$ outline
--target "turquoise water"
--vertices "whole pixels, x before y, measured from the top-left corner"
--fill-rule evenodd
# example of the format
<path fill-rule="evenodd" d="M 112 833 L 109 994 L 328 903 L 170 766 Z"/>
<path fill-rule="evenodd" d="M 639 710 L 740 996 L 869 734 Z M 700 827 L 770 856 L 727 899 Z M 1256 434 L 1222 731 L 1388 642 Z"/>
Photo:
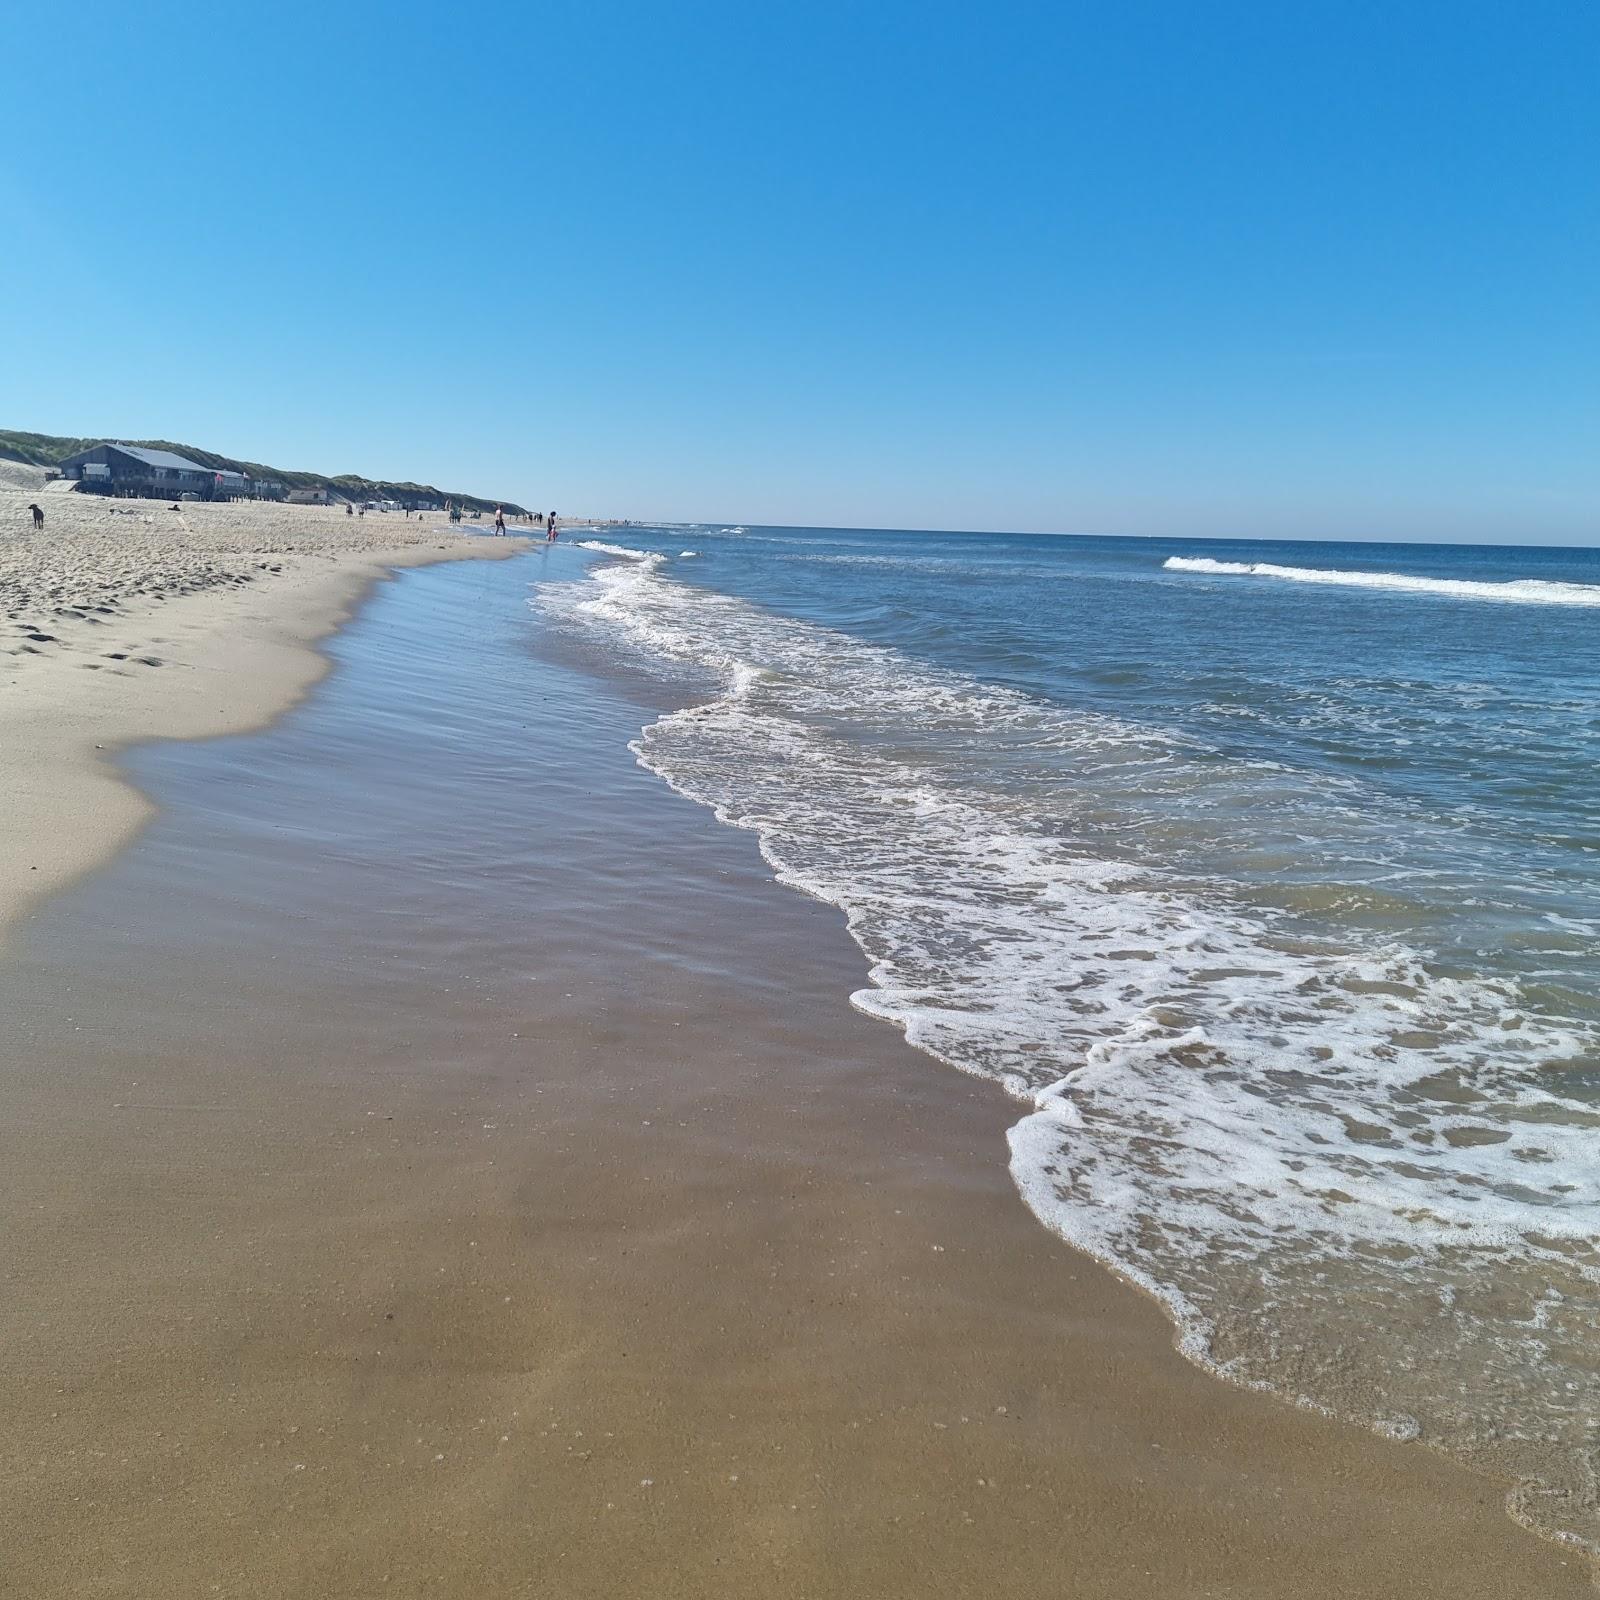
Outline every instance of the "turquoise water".
<path fill-rule="evenodd" d="M 1539 1528 L 1594 1540 L 1600 1530 L 1600 1339 L 1600 797 L 1600 552 L 1485 548 L 1068 539 L 1023 536 L 696 527 L 628 530 L 594 541 L 588 581 L 536 586 L 535 605 L 575 638 L 629 670 L 670 677 L 692 703 L 640 731 L 639 760 L 731 824 L 753 830 L 781 879 L 844 908 L 872 975 L 854 1001 L 945 1063 L 993 1080 L 1018 1100 L 1011 1171 L 1040 1220 L 1162 1299 L 1190 1356 L 1231 1377 L 1448 1450 L 1517 1478 L 1513 1511 Z"/>

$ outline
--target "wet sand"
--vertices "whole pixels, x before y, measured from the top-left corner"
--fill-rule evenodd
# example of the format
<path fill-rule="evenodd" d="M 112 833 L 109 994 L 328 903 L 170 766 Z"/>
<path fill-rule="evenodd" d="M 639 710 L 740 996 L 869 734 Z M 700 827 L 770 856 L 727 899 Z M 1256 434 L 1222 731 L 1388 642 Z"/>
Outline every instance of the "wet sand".
<path fill-rule="evenodd" d="M 277 727 L 241 738 L 140 749 L 126 761 L 162 811 L 117 861 L 36 911 L 0 965 L 1 1412 L 0 1591 L 34 1596 L 611 1595 L 1575 1596 L 1592 1593 L 1581 1561 L 1512 1527 L 1498 1486 L 1431 1456 L 1223 1386 L 1181 1360 L 1157 1308 L 1042 1232 L 1004 1170 L 1009 1105 L 847 1008 L 863 966 L 836 913 L 773 885 L 753 846 L 634 766 L 624 747 L 656 693 L 539 637 L 520 579 L 581 568 L 578 552 L 557 549 L 508 566 L 456 565 L 400 575 L 332 645 L 339 669 Z"/>
<path fill-rule="evenodd" d="M 43 470 L 0 461 L 0 801 L 0 937 L 20 913 L 112 855 L 151 815 L 146 801 L 118 776 L 116 752 L 142 739 L 203 737 L 263 725 L 310 689 L 326 665 L 308 646 L 340 626 L 361 594 L 389 570 L 455 558 L 510 555 L 522 541 L 470 539 L 438 519 L 346 515 L 342 508 L 250 502 L 186 503 L 174 510 L 159 502 L 114 499 L 47 488 Z M 34 529 L 28 504 L 42 505 L 46 523 Z"/>

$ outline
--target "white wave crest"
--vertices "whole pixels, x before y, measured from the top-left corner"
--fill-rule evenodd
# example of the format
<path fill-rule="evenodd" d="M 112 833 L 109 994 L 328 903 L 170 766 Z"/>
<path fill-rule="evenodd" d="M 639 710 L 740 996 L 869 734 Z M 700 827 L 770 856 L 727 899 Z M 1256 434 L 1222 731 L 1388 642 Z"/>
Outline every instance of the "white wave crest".
<path fill-rule="evenodd" d="M 1216 575 L 1263 577 L 1304 583 L 1363 588 L 1443 596 L 1451 598 L 1506 603 L 1600 607 L 1600 586 L 1535 579 L 1522 579 L 1500 582 L 1425 577 L 1406 574 L 1292 567 L 1270 563 L 1249 563 L 1174 556 L 1162 563 L 1166 570 Z"/>
<path fill-rule="evenodd" d="M 638 562 L 646 562 L 659 559 L 650 553 L 612 544 L 598 540 L 578 540 L 578 547 L 611 556 Z"/>

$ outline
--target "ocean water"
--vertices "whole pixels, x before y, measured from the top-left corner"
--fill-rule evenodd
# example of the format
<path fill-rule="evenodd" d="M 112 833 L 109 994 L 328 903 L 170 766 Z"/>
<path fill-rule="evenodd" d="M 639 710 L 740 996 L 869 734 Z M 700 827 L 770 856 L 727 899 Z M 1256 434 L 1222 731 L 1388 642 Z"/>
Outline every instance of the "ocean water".
<path fill-rule="evenodd" d="M 854 1004 L 898 1027 L 933 1059 L 998 1083 L 1019 1105 L 1009 1159 L 1020 1194 L 1045 1225 L 1159 1297 L 1187 1354 L 1230 1378 L 1441 1449 L 1513 1478 L 1512 1513 L 1540 1532 L 1600 1544 L 1600 551 L 1124 540 L 762 528 L 633 528 L 592 541 L 586 580 L 536 585 L 533 604 L 590 650 L 680 685 L 690 704 L 640 731 L 638 760 L 731 825 L 752 830 L 781 880 L 843 908 L 871 971 Z"/>

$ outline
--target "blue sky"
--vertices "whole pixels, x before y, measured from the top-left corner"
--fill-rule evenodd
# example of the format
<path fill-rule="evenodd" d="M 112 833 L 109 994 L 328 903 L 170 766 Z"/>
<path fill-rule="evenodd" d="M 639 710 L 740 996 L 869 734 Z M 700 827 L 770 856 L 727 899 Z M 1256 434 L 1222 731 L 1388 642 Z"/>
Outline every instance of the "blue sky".
<path fill-rule="evenodd" d="M 168 437 L 293 467 L 415 477 L 576 512 L 668 518 L 1126 533 L 1600 542 L 1600 9 L 1590 4 L 1218 3 L 987 4 L 339 4 L 20 3 L 10 8 L 0 165 L 0 425 L 54 432 Z"/>

